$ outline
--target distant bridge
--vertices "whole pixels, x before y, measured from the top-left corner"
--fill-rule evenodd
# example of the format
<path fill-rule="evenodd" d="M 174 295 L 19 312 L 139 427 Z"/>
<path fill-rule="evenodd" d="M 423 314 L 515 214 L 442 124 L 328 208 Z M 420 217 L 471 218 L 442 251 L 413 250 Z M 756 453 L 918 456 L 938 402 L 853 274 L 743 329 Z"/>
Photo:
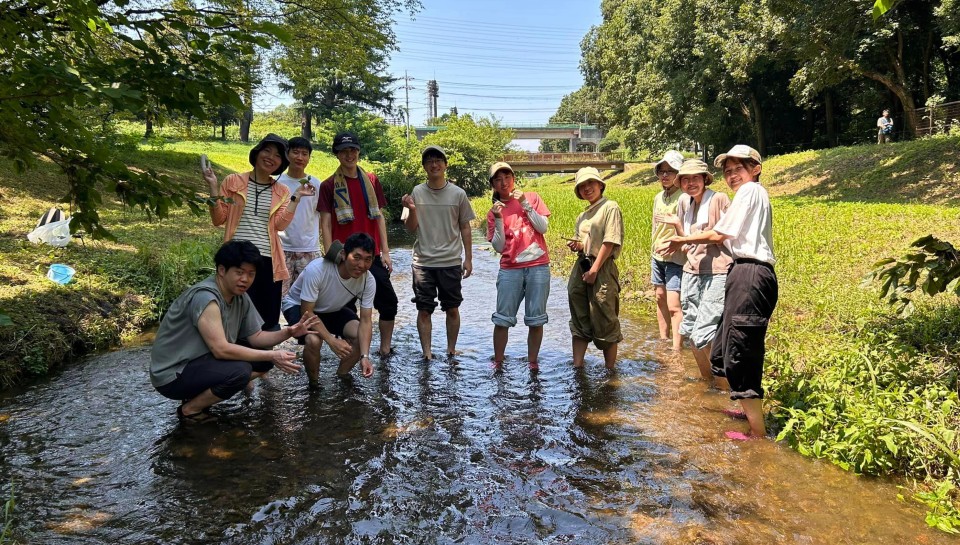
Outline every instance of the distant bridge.
<path fill-rule="evenodd" d="M 584 167 L 594 167 L 600 170 L 624 170 L 625 161 L 622 153 L 517 153 L 515 154 L 505 154 L 502 159 L 509 163 L 516 170 L 527 172 L 550 173 L 574 172 Z"/>
<path fill-rule="evenodd" d="M 568 140 L 570 152 L 576 152 L 578 145 L 586 144 L 596 150 L 605 135 L 605 130 L 601 129 L 595 125 L 581 124 L 518 124 L 503 126 L 501 128 L 512 130 L 515 134 L 515 139 L 561 139 Z M 417 138 L 422 140 L 427 135 L 436 132 L 442 128 L 441 126 L 424 126 L 415 128 Z"/>

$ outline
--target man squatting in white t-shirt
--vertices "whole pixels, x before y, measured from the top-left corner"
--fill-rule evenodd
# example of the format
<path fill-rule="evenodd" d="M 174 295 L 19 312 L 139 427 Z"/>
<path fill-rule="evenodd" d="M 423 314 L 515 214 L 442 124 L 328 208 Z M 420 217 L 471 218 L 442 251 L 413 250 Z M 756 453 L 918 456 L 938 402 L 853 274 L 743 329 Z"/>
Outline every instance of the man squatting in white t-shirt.
<path fill-rule="evenodd" d="M 367 233 L 355 233 L 347 238 L 341 249 L 338 242 L 334 242 L 324 258 L 312 261 L 291 287 L 282 304 L 283 314 L 289 323 L 298 323 L 301 316 L 314 312 L 320 319 L 305 337 L 297 337 L 306 344 L 303 356 L 311 391 L 319 390 L 320 349 L 325 341 L 340 359 L 336 373 L 338 378 L 349 380 L 351 370 L 359 361 L 364 378 L 372 377 L 373 371 L 369 356 L 372 333 L 372 313 L 376 288 L 375 280 L 369 270 L 374 260 L 374 241 Z M 354 308 L 354 301 L 359 302 L 359 317 Z"/>
<path fill-rule="evenodd" d="M 722 169 L 724 179 L 735 195 L 727 211 L 713 229 L 688 236 L 673 236 L 658 249 L 675 253 L 685 244 L 726 243 L 735 259 L 726 282 L 724 309 L 710 356 L 713 375 L 728 379 L 732 399 L 739 399 L 750 426 L 750 436 L 733 431 L 725 433 L 730 439 L 739 440 L 765 436 L 765 428 L 762 407 L 763 389 L 761 385 L 767 326 L 778 299 L 778 281 L 773 266 L 776 262 L 773 251 L 772 226 L 772 210 L 767 191 L 758 183 L 762 167 L 760 154 L 748 145 L 736 145 L 729 152 L 716 157 L 715 166 Z"/>
<path fill-rule="evenodd" d="M 312 152 L 312 146 L 309 140 L 301 137 L 289 139 L 287 156 L 289 163 L 287 170 L 278 177 L 278 182 L 289 188 L 293 200 L 299 199 L 303 201 L 297 209 L 293 220 L 286 229 L 278 233 L 283 247 L 286 266 L 290 276 L 282 282 L 282 296 L 286 295 L 290 288 L 309 263 L 320 256 L 320 214 L 317 209 L 317 203 L 320 185 L 320 180 L 304 173 L 309 163 Z M 294 195 L 304 180 L 314 187 L 313 194 L 301 197 Z"/>

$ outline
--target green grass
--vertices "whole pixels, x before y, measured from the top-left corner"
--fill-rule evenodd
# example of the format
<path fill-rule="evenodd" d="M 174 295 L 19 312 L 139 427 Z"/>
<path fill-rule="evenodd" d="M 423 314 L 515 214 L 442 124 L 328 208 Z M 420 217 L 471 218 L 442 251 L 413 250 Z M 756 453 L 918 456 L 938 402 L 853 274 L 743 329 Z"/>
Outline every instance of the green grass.
<path fill-rule="evenodd" d="M 762 183 L 771 192 L 774 215 L 774 240 L 781 296 L 768 333 L 768 353 L 764 385 L 767 391 L 768 424 L 781 438 L 803 454 L 825 458 L 847 469 L 866 474 L 905 476 L 915 481 L 913 498 L 929 506 L 928 523 L 946 532 L 960 529 L 958 493 L 960 489 L 960 402 L 958 398 L 960 367 L 960 309 L 955 295 L 917 300 L 922 310 L 908 319 L 900 319 L 878 298 L 875 286 L 861 287 L 861 280 L 879 259 L 902 255 L 912 241 L 929 233 L 948 241 L 960 242 L 960 191 L 954 159 L 960 139 L 941 138 L 889 145 L 831 149 L 770 158 L 764 165 Z M 639 314 L 655 314 L 649 281 L 651 201 L 660 188 L 647 165 L 608 178 L 606 196 L 618 202 L 624 214 L 626 241 L 618 263 L 623 275 L 623 302 Z M 574 261 L 560 236 L 571 236 L 575 219 L 585 206 L 573 193 L 571 176 L 554 175 L 524 180 L 524 189 L 538 191 L 552 212 L 547 239 L 557 274 L 566 275 Z M 473 200 L 477 214 L 484 218 L 489 207 L 489 196 Z M 725 183 L 719 178 L 712 188 L 726 191 Z"/>

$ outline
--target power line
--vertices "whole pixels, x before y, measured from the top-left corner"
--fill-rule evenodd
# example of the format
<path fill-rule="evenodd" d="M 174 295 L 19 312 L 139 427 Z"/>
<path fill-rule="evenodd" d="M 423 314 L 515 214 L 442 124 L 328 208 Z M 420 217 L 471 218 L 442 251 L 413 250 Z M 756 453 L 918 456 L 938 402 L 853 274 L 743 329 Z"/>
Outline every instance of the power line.
<path fill-rule="evenodd" d="M 515 25 L 506 23 L 477 21 L 458 19 L 453 19 L 423 15 L 417 15 L 411 23 L 421 20 L 425 22 L 434 22 L 439 24 L 448 25 L 452 23 L 469 25 L 472 28 L 491 28 L 495 30 L 512 29 L 518 29 L 522 31 L 542 32 L 551 34 L 578 33 L 585 34 L 590 28 L 572 27 L 540 26 L 523 24 L 521 25 Z M 398 21 L 398 26 L 402 26 L 407 21 Z"/>
<path fill-rule="evenodd" d="M 491 95 L 469 94 L 465 93 L 445 92 L 444 96 L 456 96 L 478 98 L 503 99 L 506 100 L 549 100 L 554 99 L 558 100 L 563 98 L 563 95 L 546 95 L 524 96 L 513 96 Z"/>

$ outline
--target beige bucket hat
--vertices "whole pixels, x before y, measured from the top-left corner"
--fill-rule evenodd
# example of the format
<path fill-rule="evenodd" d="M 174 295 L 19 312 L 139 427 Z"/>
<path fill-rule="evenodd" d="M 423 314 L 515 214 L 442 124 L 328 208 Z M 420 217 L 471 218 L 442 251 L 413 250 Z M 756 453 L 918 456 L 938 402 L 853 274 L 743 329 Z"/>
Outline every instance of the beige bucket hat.
<path fill-rule="evenodd" d="M 583 200 L 579 192 L 579 187 L 585 183 L 594 180 L 600 183 L 605 190 L 605 183 L 601 177 L 600 172 L 594 167 L 583 167 L 576 173 L 574 191 L 579 199 Z"/>
<path fill-rule="evenodd" d="M 708 186 L 713 183 L 714 179 L 713 175 L 710 173 L 708 165 L 700 159 L 687 159 L 681 166 L 678 172 L 677 178 L 679 179 L 683 176 L 695 175 L 700 174 L 704 176 L 705 180 L 704 185 Z"/>
<path fill-rule="evenodd" d="M 727 152 L 727 153 L 717 156 L 714 162 L 714 167 L 722 169 L 725 160 L 731 157 L 745 159 L 751 159 L 755 161 L 759 164 L 762 164 L 761 156 L 759 152 L 750 146 L 744 145 L 736 145 Z"/>

